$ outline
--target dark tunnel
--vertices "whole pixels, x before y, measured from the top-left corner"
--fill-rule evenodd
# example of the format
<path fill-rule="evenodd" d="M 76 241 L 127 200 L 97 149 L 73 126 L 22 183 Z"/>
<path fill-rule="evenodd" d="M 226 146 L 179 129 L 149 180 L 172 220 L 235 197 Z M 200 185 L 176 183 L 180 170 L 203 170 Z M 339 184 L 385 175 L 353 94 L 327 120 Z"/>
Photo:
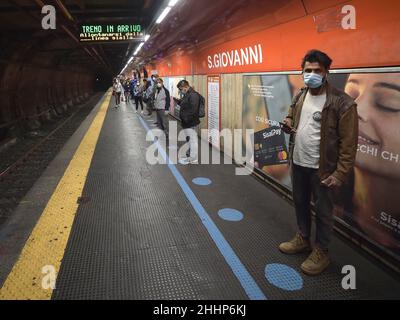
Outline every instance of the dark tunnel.
<path fill-rule="evenodd" d="M 60 1 L 16 1 L 1 1 L 0 6 L 0 107 L 0 141 L 3 142 L 20 135 L 27 131 L 39 129 L 43 123 L 58 118 L 79 104 L 86 102 L 96 92 L 105 91 L 111 84 L 112 76 L 119 73 L 118 69 L 129 45 L 119 44 L 110 46 L 99 44 L 84 46 L 77 39 L 79 23 L 86 22 L 117 21 L 131 19 L 136 17 L 142 25 L 148 25 L 153 17 L 151 13 L 159 7 L 159 2 L 147 0 L 128 2 L 114 10 L 114 1 L 66 1 L 65 5 Z M 42 21 L 48 12 L 41 13 L 44 5 L 52 5 L 56 10 L 56 29 L 42 29 Z M 104 13 L 109 17 L 104 19 Z"/>

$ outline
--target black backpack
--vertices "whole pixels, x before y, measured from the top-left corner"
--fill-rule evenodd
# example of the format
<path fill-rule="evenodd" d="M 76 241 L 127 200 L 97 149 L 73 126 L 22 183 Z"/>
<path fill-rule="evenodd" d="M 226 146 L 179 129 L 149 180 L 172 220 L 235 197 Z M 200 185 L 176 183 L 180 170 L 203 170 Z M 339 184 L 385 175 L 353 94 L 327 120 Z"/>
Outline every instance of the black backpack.
<path fill-rule="evenodd" d="M 205 98 L 199 93 L 198 92 L 199 98 L 199 109 L 198 113 L 200 119 L 201 118 L 205 117 Z"/>
<path fill-rule="evenodd" d="M 170 98 L 171 100 L 170 96 L 170 93 L 168 89 L 164 87 L 165 92 L 166 96 L 166 105 L 165 110 L 168 111 L 170 110 L 170 101 L 171 103 Z"/>

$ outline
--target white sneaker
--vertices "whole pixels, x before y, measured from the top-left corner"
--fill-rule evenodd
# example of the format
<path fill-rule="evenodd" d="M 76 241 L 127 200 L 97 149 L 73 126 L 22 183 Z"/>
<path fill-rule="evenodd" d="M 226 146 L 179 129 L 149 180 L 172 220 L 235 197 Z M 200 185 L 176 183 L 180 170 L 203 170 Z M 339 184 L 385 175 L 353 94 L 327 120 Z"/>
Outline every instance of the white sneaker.
<path fill-rule="evenodd" d="M 198 163 L 198 159 L 196 158 L 189 158 L 188 160 L 190 164 L 197 164 Z"/>
<path fill-rule="evenodd" d="M 188 165 L 190 163 L 188 159 L 189 158 L 182 158 L 178 160 L 178 163 L 182 165 Z"/>

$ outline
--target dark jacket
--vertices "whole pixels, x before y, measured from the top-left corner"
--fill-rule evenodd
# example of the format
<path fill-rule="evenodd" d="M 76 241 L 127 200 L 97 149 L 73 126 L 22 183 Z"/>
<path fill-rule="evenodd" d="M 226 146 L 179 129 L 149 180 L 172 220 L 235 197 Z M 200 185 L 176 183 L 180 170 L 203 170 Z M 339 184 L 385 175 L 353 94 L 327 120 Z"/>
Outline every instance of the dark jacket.
<path fill-rule="evenodd" d="M 194 127 L 200 124 L 199 114 L 200 98 L 199 94 L 192 88 L 190 88 L 185 96 L 180 100 L 179 104 L 181 108 L 179 116 L 182 122 L 182 127 L 183 129 Z"/>
<path fill-rule="evenodd" d="M 146 87 L 146 88 L 144 91 L 143 99 L 144 101 L 150 109 L 154 108 L 154 100 L 157 87 L 155 85 L 151 85 L 151 84 L 148 80 Z"/>
<path fill-rule="evenodd" d="M 319 178 L 323 180 L 332 175 L 342 182 L 346 182 L 347 178 L 353 169 L 357 150 L 358 140 L 358 124 L 357 105 L 351 97 L 327 83 L 326 86 L 326 92 L 327 96 L 325 104 L 322 111 L 321 128 L 320 154 L 319 167 Z M 287 117 L 292 119 L 292 125 L 296 130 L 299 124 L 302 108 L 308 90 L 305 86 L 293 99 L 289 112 Z M 295 133 L 290 136 L 290 159 L 292 160 L 295 141 Z"/>

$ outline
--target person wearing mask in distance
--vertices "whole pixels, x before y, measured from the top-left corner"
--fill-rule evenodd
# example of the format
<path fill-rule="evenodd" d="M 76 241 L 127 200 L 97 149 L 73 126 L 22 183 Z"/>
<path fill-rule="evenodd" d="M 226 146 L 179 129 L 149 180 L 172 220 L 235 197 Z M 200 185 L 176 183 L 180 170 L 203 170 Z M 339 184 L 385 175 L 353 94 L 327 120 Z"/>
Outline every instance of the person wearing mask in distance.
<path fill-rule="evenodd" d="M 134 99 L 136 108 L 135 112 L 137 113 L 138 112 L 139 104 L 140 102 L 141 110 L 141 114 L 143 114 L 143 100 L 142 96 L 143 92 L 143 87 L 140 83 L 139 81 L 138 81 L 135 86 L 134 91 Z"/>
<path fill-rule="evenodd" d="M 123 89 L 123 88 L 118 78 L 114 78 L 113 87 L 113 92 L 115 96 L 116 104 L 115 108 L 118 108 L 120 105 L 121 101 L 121 97 Z"/>
<path fill-rule="evenodd" d="M 157 87 L 153 80 L 154 76 L 149 80 L 145 79 L 144 80 L 144 84 L 145 86 L 143 100 L 146 104 L 146 108 L 148 112 L 147 116 L 151 116 L 154 108 L 154 100 L 155 94 Z M 156 123 L 155 123 L 153 124 L 158 124 Z"/>
<path fill-rule="evenodd" d="M 142 82 L 141 81 L 140 77 L 137 77 L 136 74 L 135 75 L 130 82 L 131 95 L 131 100 L 133 100 L 133 90 L 136 86 L 138 82 Z"/>
<path fill-rule="evenodd" d="M 179 163 L 183 165 L 194 164 L 198 162 L 198 145 L 197 128 L 200 123 L 199 113 L 200 99 L 200 95 L 190 86 L 188 81 L 182 80 L 178 83 L 177 87 L 183 95 L 183 99 L 175 99 L 180 106 L 180 113 L 179 115 L 182 122 L 182 127 L 185 131 L 186 138 L 189 143 L 189 149 L 187 153 L 187 157 L 179 160 Z M 196 133 L 196 136 L 193 134 Z"/>
<path fill-rule="evenodd" d="M 151 104 L 151 108 L 154 109 L 155 97 L 157 89 L 157 79 L 160 77 L 156 74 L 155 74 L 151 76 L 151 85 L 152 83 L 151 90 L 151 96 L 150 94 L 151 100 L 150 98 Z M 158 121 L 157 121 L 153 123 L 158 126 Z"/>
<path fill-rule="evenodd" d="M 345 183 L 353 169 L 357 150 L 358 130 L 358 123 L 357 106 L 353 99 L 345 93 L 331 86 L 327 81 L 327 77 L 332 61 L 328 55 L 318 50 L 311 50 L 305 56 L 301 64 L 305 86 L 294 97 L 287 116 L 284 122 L 284 130 L 290 133 L 290 157 L 294 203 L 297 220 L 298 232 L 291 241 L 282 243 L 279 247 L 280 251 L 286 254 L 294 254 L 302 252 L 313 251 L 300 267 L 303 272 L 310 275 L 317 275 L 324 271 L 330 264 L 328 249 L 330 242 L 334 223 L 332 191 Z M 310 241 L 312 220 L 310 207 L 311 195 L 315 204 L 316 218 L 316 240 L 313 249 Z"/>
<path fill-rule="evenodd" d="M 124 95 L 125 93 L 124 97 L 126 102 L 129 102 L 130 98 L 130 79 L 126 79 L 124 82 L 123 86 L 124 90 Z"/>
<path fill-rule="evenodd" d="M 170 104 L 170 94 L 169 92 L 164 86 L 163 80 L 161 78 L 157 78 L 156 83 L 156 88 L 154 102 L 154 109 L 156 110 L 157 120 L 157 124 L 158 128 L 164 131 L 167 137 L 168 137 L 168 129 L 167 118 L 165 112 L 167 110 L 169 110 Z"/>

